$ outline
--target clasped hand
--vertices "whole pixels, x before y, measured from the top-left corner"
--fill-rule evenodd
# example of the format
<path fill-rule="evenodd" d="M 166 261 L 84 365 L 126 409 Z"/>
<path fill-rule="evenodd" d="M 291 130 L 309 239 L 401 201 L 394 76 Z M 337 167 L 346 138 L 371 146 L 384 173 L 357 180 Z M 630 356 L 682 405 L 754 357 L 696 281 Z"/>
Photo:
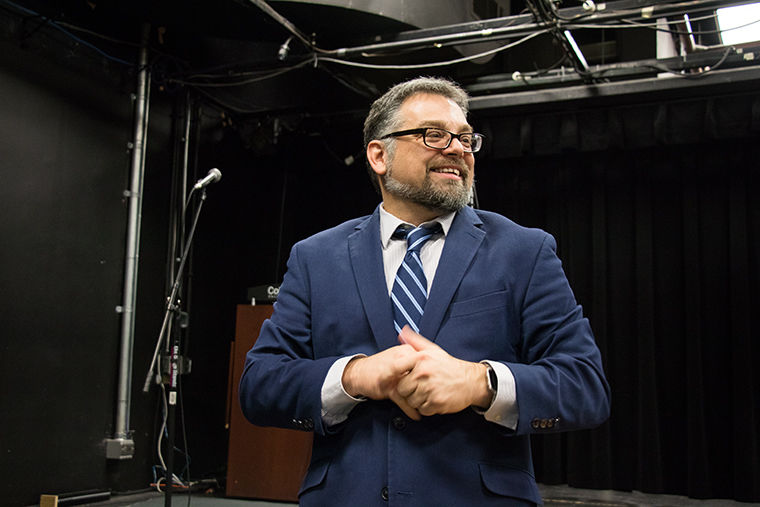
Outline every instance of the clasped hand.
<path fill-rule="evenodd" d="M 389 399 L 399 406 L 406 415 L 415 420 L 420 420 L 422 416 L 455 413 L 471 406 L 485 406 L 491 398 L 486 383 L 486 365 L 461 360 L 450 355 L 442 348 L 405 326 L 399 336 L 400 345 L 385 350 L 371 356 L 358 358 L 349 362 L 343 374 L 343 386 L 351 396 L 364 396 L 374 400 Z"/>

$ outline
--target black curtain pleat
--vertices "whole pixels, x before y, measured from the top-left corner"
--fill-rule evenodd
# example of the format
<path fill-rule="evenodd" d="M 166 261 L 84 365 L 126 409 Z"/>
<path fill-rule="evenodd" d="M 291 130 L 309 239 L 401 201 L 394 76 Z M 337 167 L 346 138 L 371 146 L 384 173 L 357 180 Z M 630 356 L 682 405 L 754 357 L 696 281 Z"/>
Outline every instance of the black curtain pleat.
<path fill-rule="evenodd" d="M 612 389 L 612 417 L 598 429 L 533 438 L 537 479 L 548 484 L 566 483 L 578 487 L 686 495 L 695 498 L 725 498 L 760 502 L 760 375 L 755 370 L 760 358 L 760 101 L 755 94 L 598 110 L 484 119 L 490 139 L 499 140 L 477 162 L 477 180 L 481 207 L 502 213 L 524 225 L 544 228 L 557 237 L 560 256 L 577 298 L 592 324 Z"/>

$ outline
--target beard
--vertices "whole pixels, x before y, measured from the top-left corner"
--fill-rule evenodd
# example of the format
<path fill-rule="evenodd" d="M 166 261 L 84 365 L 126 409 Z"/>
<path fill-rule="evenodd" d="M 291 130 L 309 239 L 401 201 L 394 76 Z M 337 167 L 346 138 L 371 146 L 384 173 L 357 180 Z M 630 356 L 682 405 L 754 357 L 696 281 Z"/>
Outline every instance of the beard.
<path fill-rule="evenodd" d="M 461 181 L 450 180 L 441 182 L 437 185 L 431 180 L 429 167 L 423 182 L 419 185 L 401 182 L 393 177 L 392 165 L 389 166 L 387 172 L 382 178 L 383 187 L 389 194 L 426 207 L 432 209 L 446 212 L 459 211 L 471 201 L 471 184 L 467 183 L 469 171 L 463 163 L 459 173 L 463 176 Z"/>

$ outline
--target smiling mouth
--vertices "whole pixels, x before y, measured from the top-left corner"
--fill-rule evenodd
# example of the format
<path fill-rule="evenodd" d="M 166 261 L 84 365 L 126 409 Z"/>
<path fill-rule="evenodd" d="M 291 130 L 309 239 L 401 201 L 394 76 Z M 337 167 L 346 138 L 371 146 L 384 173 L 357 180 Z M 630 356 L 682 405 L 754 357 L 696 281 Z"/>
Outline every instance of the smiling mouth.
<path fill-rule="evenodd" d="M 435 168 L 431 169 L 431 172 L 433 172 L 445 174 L 450 174 L 460 178 L 462 178 L 462 176 L 460 170 L 456 168 L 450 167 L 437 167 L 439 168 Z"/>

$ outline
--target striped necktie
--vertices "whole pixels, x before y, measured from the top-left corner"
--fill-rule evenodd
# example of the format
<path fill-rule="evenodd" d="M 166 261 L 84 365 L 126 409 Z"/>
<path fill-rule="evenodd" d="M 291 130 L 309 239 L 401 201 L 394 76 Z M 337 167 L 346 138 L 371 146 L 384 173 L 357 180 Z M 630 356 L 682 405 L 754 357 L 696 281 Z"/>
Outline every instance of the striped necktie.
<path fill-rule="evenodd" d="M 436 223 L 429 226 L 412 228 L 411 226 L 403 224 L 398 227 L 392 237 L 396 239 L 407 239 L 407 251 L 402 263 L 396 274 L 391 292 L 391 297 L 393 309 L 394 326 L 398 334 L 407 323 L 415 332 L 419 332 L 419 324 L 427 298 L 427 282 L 420 257 L 420 251 L 424 243 L 435 234 L 441 231 L 440 223 Z"/>

